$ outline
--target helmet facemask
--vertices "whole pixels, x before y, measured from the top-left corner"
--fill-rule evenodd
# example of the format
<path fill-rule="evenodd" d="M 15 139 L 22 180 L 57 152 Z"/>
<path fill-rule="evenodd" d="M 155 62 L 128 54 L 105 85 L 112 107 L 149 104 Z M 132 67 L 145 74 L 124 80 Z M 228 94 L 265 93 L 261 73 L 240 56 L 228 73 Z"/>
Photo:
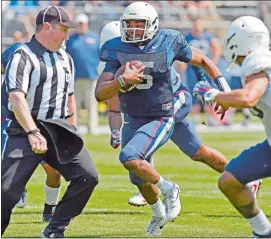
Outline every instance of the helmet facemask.
<path fill-rule="evenodd" d="M 146 41 L 152 39 L 155 34 L 158 30 L 158 21 L 157 17 L 154 21 L 151 22 L 151 19 L 147 17 L 133 18 L 135 17 L 129 16 L 130 17 L 124 16 L 126 17 L 121 17 L 120 22 L 121 20 L 121 39 L 123 42 L 132 43 L 141 43 Z M 128 25 L 128 21 L 130 20 L 144 22 L 144 28 L 129 28 Z M 142 36 L 138 37 L 136 35 L 136 31 L 143 31 L 143 32 Z"/>

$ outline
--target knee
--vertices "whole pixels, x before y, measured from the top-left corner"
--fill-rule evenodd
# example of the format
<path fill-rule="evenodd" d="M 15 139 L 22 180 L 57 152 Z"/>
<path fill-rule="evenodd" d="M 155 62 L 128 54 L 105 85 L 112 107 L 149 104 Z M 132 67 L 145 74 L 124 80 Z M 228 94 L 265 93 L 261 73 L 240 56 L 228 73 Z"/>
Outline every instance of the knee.
<path fill-rule="evenodd" d="M 61 174 L 56 170 L 52 168 L 51 170 L 47 170 L 46 172 L 47 174 L 47 178 L 50 180 L 59 181 L 61 178 Z"/>
<path fill-rule="evenodd" d="M 237 181 L 237 180 L 230 172 L 226 171 L 221 175 L 220 179 L 219 177 L 218 185 L 219 189 L 225 194 L 229 194 L 229 193 L 233 192 L 233 193 L 239 190 L 240 190 L 241 186 L 242 187 L 244 186 Z"/>
<path fill-rule="evenodd" d="M 120 162 L 124 165 L 125 168 L 129 170 L 127 167 L 132 167 L 136 164 L 129 162 L 136 161 L 138 160 L 136 159 L 142 159 L 145 157 L 133 147 L 125 146 L 121 151 L 119 157 Z"/>
<path fill-rule="evenodd" d="M 96 187 L 97 186 L 99 182 L 98 173 L 96 172 L 95 174 L 91 174 L 89 177 L 89 180 L 94 187 Z"/>
<path fill-rule="evenodd" d="M 122 163 L 125 168 L 130 172 L 136 172 L 140 170 L 141 170 L 141 160 L 129 160 L 127 161 L 126 161 Z"/>
<path fill-rule="evenodd" d="M 201 146 L 191 158 L 192 160 L 197 161 L 203 162 L 207 159 L 209 158 L 210 154 L 207 147 L 203 146 Z"/>
<path fill-rule="evenodd" d="M 49 164 L 46 163 L 42 165 L 46 173 L 48 179 L 52 179 L 52 180 L 56 181 L 60 180 L 61 176 L 61 174 L 54 168 L 49 165 Z"/>
<path fill-rule="evenodd" d="M 98 185 L 99 180 L 97 171 L 91 170 L 93 171 L 89 172 L 85 173 L 85 174 L 81 179 L 85 184 L 86 186 L 86 183 L 89 187 L 94 188 Z"/>
<path fill-rule="evenodd" d="M 132 173 L 129 174 L 130 180 L 130 182 L 133 184 L 137 186 L 139 186 L 143 185 L 145 181 L 140 177 Z"/>

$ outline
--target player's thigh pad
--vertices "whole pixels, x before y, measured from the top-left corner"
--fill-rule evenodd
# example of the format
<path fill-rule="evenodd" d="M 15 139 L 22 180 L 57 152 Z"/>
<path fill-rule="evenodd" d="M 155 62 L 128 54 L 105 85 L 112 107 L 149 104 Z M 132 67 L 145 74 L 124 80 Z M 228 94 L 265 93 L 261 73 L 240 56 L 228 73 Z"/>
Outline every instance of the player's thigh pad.
<path fill-rule="evenodd" d="M 198 150 L 202 145 L 202 143 L 196 131 L 194 125 L 186 118 L 182 120 L 182 121 L 175 124 L 174 130 L 171 136 L 171 140 L 178 146 L 181 151 L 191 158 L 195 155 Z"/>
<path fill-rule="evenodd" d="M 171 117 L 163 117 L 159 120 L 154 120 L 147 123 L 139 128 L 135 133 L 129 142 L 123 147 L 121 152 L 119 158 L 122 163 L 129 160 L 140 159 L 145 159 L 149 156 L 153 154 L 157 149 L 167 142 L 171 135 L 174 128 L 175 121 L 173 116 Z"/>
<path fill-rule="evenodd" d="M 247 183 L 259 179 L 265 178 L 271 176 L 271 146 L 269 145 L 267 139 L 265 141 L 254 146 L 248 149 L 243 151 L 239 156 L 231 160 L 226 167 L 226 171 L 230 172 L 238 181 L 245 185 Z"/>
<path fill-rule="evenodd" d="M 141 126 L 145 125 L 147 121 L 143 119 L 137 119 L 126 114 L 124 114 L 123 126 L 121 131 L 122 135 L 122 148 L 124 148 L 128 142 L 132 139 L 135 133 Z"/>

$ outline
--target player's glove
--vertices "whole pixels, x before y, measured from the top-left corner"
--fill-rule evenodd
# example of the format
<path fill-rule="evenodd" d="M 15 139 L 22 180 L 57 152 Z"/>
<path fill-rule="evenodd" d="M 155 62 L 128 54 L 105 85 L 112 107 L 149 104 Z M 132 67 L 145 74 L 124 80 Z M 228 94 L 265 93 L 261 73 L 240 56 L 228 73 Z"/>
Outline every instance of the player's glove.
<path fill-rule="evenodd" d="M 214 88 L 206 81 L 200 81 L 194 86 L 193 90 L 193 94 L 197 99 L 205 104 L 207 104 L 212 105 L 212 104 L 215 100 L 216 95 L 220 92 L 220 91 Z"/>
<path fill-rule="evenodd" d="M 113 131 L 112 129 L 110 143 L 113 148 L 115 149 L 119 147 L 121 143 L 121 135 L 119 131 L 120 130 L 114 129 Z"/>

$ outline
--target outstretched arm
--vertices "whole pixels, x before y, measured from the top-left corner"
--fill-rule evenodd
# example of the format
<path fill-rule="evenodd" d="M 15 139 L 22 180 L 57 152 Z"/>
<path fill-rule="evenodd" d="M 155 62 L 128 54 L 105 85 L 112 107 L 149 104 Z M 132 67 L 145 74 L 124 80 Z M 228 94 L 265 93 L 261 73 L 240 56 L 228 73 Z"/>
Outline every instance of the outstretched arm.
<path fill-rule="evenodd" d="M 111 130 L 111 131 L 115 129 L 119 131 L 121 129 L 122 123 L 121 111 L 120 110 L 119 95 L 117 94 L 107 101 L 108 103 L 108 107 L 109 109 L 108 114 L 109 126 Z"/>
<path fill-rule="evenodd" d="M 269 80 L 267 75 L 265 72 L 261 72 L 250 76 L 246 79 L 246 83 L 243 88 L 243 89 L 234 90 L 230 92 L 220 92 L 216 95 L 215 100 L 217 103 L 225 106 L 239 108 L 251 108 L 255 106 L 258 102 L 265 92 L 267 88 Z"/>
<path fill-rule="evenodd" d="M 203 69 L 210 78 L 214 80 L 215 79 L 219 76 L 223 75 L 222 74 L 221 72 L 212 60 L 209 58 L 198 49 L 194 47 L 191 46 L 192 55 L 191 59 L 188 63 L 195 66 L 199 66 L 203 68 Z"/>
<path fill-rule="evenodd" d="M 119 95 L 117 94 L 110 99 L 108 101 L 109 113 L 108 111 L 109 126 L 111 130 L 111 134 L 110 143 L 112 147 L 116 149 L 117 148 L 120 146 L 121 142 L 121 135 L 120 131 L 122 124 L 122 119 L 119 104 L 120 106 L 119 99 Z"/>

